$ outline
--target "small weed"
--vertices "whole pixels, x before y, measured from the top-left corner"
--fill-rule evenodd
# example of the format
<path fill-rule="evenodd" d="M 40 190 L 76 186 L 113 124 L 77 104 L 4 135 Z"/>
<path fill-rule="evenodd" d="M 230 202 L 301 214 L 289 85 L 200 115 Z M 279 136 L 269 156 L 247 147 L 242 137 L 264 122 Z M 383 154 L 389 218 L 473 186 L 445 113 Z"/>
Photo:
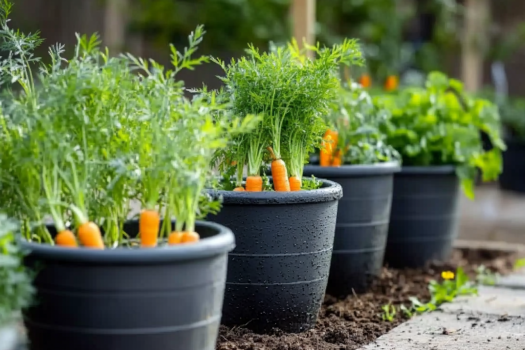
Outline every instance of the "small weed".
<path fill-rule="evenodd" d="M 477 268 L 476 272 L 477 270 L 476 282 L 481 285 L 487 285 L 491 286 L 496 284 L 496 280 L 499 276 L 499 274 L 494 273 L 488 269 L 483 265 L 481 265 Z"/>
<path fill-rule="evenodd" d="M 383 314 L 382 312 L 382 317 L 383 321 L 386 321 L 391 322 L 395 319 L 396 311 L 396 307 L 390 304 L 387 304 L 382 306 Z"/>
<path fill-rule="evenodd" d="M 405 306 L 406 305 L 402 305 L 401 304 L 400 309 L 407 318 L 412 318 L 414 310 L 411 307 L 410 309 Z"/>
<path fill-rule="evenodd" d="M 525 267 L 525 258 L 521 258 L 521 259 L 516 260 L 514 265 L 514 269 L 520 269 Z"/>
<path fill-rule="evenodd" d="M 478 291 L 476 284 L 472 283 L 464 272 L 462 268 L 458 268 L 455 274 L 448 271 L 443 273 L 442 275 L 445 280 L 440 283 L 436 281 L 430 281 L 429 288 L 431 295 L 431 300 L 427 303 L 423 303 L 414 297 L 409 298 L 412 303 L 412 308 L 415 312 L 420 313 L 428 312 L 437 309 L 437 307 L 444 303 L 451 302 L 455 297 L 463 295 L 476 295 Z"/>

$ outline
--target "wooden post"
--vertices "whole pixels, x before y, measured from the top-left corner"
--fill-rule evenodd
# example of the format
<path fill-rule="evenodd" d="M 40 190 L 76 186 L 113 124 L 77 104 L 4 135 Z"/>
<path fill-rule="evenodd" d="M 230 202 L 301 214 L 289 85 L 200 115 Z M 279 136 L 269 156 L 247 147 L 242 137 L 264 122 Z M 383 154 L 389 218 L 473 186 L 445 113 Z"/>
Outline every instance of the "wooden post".
<path fill-rule="evenodd" d="M 484 42 L 486 41 L 489 16 L 489 4 L 488 0 L 466 0 L 465 5 L 465 17 L 462 47 L 462 79 L 465 85 L 465 89 L 470 92 L 476 92 L 482 87 L 483 81 L 483 54 Z"/>
<path fill-rule="evenodd" d="M 126 35 L 127 15 L 125 11 L 129 6 L 128 0 L 107 0 L 104 22 L 104 32 L 103 39 L 104 43 L 109 49 L 112 55 L 118 54 L 124 47 L 126 39 Z"/>
<path fill-rule="evenodd" d="M 314 45 L 315 43 L 316 5 L 316 0 L 293 0 L 291 9 L 293 20 L 293 35 L 302 49 L 304 39 L 309 45 Z M 311 58 L 314 54 L 310 52 L 308 54 Z"/>

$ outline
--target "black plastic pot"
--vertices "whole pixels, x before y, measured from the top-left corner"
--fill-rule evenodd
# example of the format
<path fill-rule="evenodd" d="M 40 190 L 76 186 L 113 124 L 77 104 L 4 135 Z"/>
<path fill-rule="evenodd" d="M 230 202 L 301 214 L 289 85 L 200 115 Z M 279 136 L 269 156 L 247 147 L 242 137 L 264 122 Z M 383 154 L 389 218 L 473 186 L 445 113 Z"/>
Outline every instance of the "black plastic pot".
<path fill-rule="evenodd" d="M 349 295 L 354 291 L 358 293 L 366 291 L 372 282 L 381 272 L 386 244 L 392 196 L 393 174 L 401 169 L 397 163 L 384 163 L 373 165 L 350 165 L 339 167 L 323 167 L 311 165 L 305 166 L 304 175 L 320 177 L 335 181 L 342 186 L 344 195 L 339 204 L 333 253 L 329 280 L 326 293 L 339 297 Z"/>
<path fill-rule="evenodd" d="M 339 184 L 323 180 L 323 187 L 317 190 L 293 192 L 263 192 L 255 193 L 245 192 L 213 191 L 209 192 L 223 197 L 223 207 L 218 215 L 210 216 L 210 220 L 226 225 L 236 232 L 237 247 L 229 255 L 228 271 L 223 312 L 223 323 L 230 326 L 244 326 L 256 332 L 269 332 L 275 327 L 287 332 L 300 332 L 308 330 L 314 326 L 324 297 L 332 252 L 338 201 L 342 195 L 342 190 Z"/>
<path fill-rule="evenodd" d="M 214 350 L 220 322 L 227 265 L 227 254 L 234 246 L 234 236 L 230 230 L 217 224 L 199 222 L 196 229 L 203 239 L 196 244 L 148 249 L 135 249 L 121 248 L 103 251 L 84 249 L 59 248 L 45 245 L 21 242 L 30 253 L 26 259 L 27 266 L 40 268 L 34 283 L 37 291 L 37 302 L 24 316 L 31 350 L 144 350 L 161 349 L 194 350 Z M 136 234 L 138 225 L 135 223 L 127 226 L 126 233 Z"/>
<path fill-rule="evenodd" d="M 502 189 L 516 192 L 525 193 L 525 142 L 514 139 L 506 139 L 507 149 L 503 154 L 503 172 L 499 178 L 499 182 Z"/>
<path fill-rule="evenodd" d="M 411 267 L 421 267 L 431 260 L 444 260 L 448 258 L 451 252 L 453 242 L 457 235 L 457 227 L 459 212 L 458 203 L 459 181 L 455 173 L 455 166 L 434 166 L 432 167 L 402 167 L 402 171 L 394 176 L 394 191 L 385 262 L 388 266 L 400 268 Z"/>

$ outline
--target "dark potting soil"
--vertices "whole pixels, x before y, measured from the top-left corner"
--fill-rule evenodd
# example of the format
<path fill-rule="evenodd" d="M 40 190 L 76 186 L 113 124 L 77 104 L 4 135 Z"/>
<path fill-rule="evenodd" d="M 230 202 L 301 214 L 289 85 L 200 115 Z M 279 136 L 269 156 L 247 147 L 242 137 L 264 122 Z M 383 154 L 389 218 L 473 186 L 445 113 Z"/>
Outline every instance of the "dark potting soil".
<path fill-rule="evenodd" d="M 250 331 L 249 326 L 228 328 L 222 325 L 216 350 L 349 350 L 356 349 L 371 342 L 406 320 L 402 314 L 398 312 L 393 322 L 383 321 L 381 317 L 383 305 L 390 303 L 397 306 L 403 304 L 407 307 L 411 305 L 409 298 L 413 296 L 418 298 L 422 301 L 428 301 L 430 297 L 428 286 L 430 280 L 441 280 L 441 271 L 452 271 L 461 266 L 471 278 L 475 278 L 477 266 L 483 265 L 490 270 L 497 273 L 504 274 L 511 272 L 515 258 L 514 254 L 497 251 L 473 250 L 455 250 L 450 260 L 445 263 L 432 263 L 423 269 L 405 269 L 401 270 L 384 268 L 381 276 L 368 293 L 350 296 L 343 300 L 339 300 L 330 296 L 326 296 L 315 328 L 304 333 L 298 334 L 288 334 L 276 329 L 270 335 L 259 335 Z"/>

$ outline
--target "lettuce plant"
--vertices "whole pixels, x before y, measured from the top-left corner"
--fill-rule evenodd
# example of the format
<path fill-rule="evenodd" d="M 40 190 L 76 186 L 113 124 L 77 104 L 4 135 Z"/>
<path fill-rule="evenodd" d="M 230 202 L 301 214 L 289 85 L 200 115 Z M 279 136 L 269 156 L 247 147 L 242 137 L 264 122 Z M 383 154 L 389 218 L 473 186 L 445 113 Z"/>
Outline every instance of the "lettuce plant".
<path fill-rule="evenodd" d="M 392 116 L 380 127 L 386 136 L 386 141 L 400 153 L 404 166 L 422 166 L 455 165 L 465 194 L 470 198 L 474 197 L 473 185 L 479 168 L 484 181 L 496 180 L 502 170 L 501 151 L 506 148 L 500 134 L 500 118 L 497 106 L 487 100 L 468 96 L 464 91 L 462 83 L 437 72 L 432 72 L 428 77 L 424 88 L 408 88 L 397 94 L 376 96 L 377 103 L 390 110 Z M 492 150 L 484 151 L 480 132 L 486 133 L 490 139 L 493 146 Z"/>

